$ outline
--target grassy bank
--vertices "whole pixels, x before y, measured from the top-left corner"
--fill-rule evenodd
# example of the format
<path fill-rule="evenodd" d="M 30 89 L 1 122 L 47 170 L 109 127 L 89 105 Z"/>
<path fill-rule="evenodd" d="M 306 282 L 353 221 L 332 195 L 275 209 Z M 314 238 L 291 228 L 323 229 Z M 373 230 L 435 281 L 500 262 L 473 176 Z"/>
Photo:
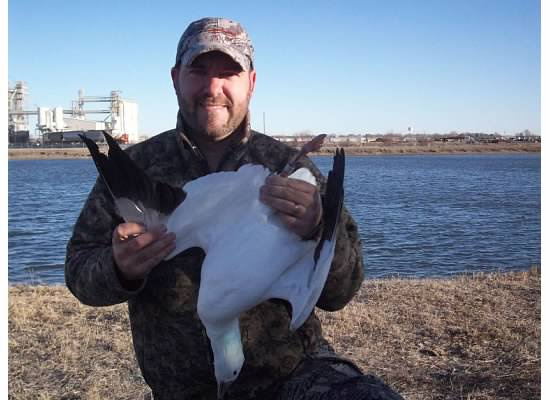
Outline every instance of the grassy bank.
<path fill-rule="evenodd" d="M 540 269 L 531 271 L 497 274 L 471 275 L 442 280 L 428 279 L 417 280 L 399 279 L 365 281 L 358 296 L 344 310 L 334 313 L 320 312 L 325 334 L 337 350 L 355 361 L 367 372 L 378 375 L 401 392 L 406 399 L 540 399 Z M 125 304 L 101 309 L 80 305 L 64 287 L 28 286 L 12 286 L 9 290 L 9 399 L 140 399 L 148 392 L 134 358 Z"/>
<path fill-rule="evenodd" d="M 467 153 L 493 153 L 516 152 L 541 152 L 541 147 L 540 143 L 499 143 L 477 144 L 443 143 L 435 143 L 422 145 L 406 144 L 395 144 L 389 145 L 377 143 L 373 143 L 363 146 L 349 146 L 344 149 L 348 155 L 374 155 L 397 154 L 444 154 Z M 89 157 L 89 151 L 85 148 L 9 148 L 8 153 L 8 159 L 66 159 L 85 158 Z M 335 148 L 327 146 L 321 149 L 318 155 L 330 154 L 334 152 Z M 106 152 L 106 146 L 99 146 L 105 149 L 101 151 Z"/>
<path fill-rule="evenodd" d="M 383 155 L 400 154 L 404 155 L 409 154 L 450 154 L 471 153 L 475 154 L 484 153 L 504 153 L 537 152 L 541 151 L 541 143 L 491 143 L 475 144 L 453 143 L 434 143 L 424 144 L 404 144 L 399 143 L 390 145 L 377 143 L 372 143 L 362 146 L 356 146 L 344 147 L 346 154 L 353 155 Z M 334 153 L 335 147 L 324 146 L 321 150 L 320 154 Z"/>

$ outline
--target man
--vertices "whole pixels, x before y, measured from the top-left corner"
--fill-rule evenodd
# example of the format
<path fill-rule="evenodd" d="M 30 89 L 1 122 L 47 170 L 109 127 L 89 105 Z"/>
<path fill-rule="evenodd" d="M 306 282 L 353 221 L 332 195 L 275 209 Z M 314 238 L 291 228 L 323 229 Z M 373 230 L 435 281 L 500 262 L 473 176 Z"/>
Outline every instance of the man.
<path fill-rule="evenodd" d="M 127 301 L 136 356 L 145 380 L 152 389 L 155 399 L 209 399 L 217 396 L 209 342 L 196 310 L 203 251 L 197 248 L 187 250 L 168 261 L 162 261 L 174 248 L 174 235 L 162 227 L 147 230 L 139 224 L 123 222 L 117 215 L 111 197 L 102 181 L 98 180 L 84 205 L 67 248 L 65 271 L 67 285 L 77 298 L 85 304 L 96 306 L 110 305 Z M 179 106 L 176 129 L 162 133 L 127 150 L 129 154 L 151 178 L 179 187 L 192 180 L 216 171 L 231 171 L 246 163 L 259 163 L 275 171 L 283 166 L 296 151 L 271 138 L 250 130 L 248 106 L 255 87 L 256 73 L 253 63 L 253 49 L 247 34 L 238 23 L 221 18 L 206 18 L 191 23 L 180 39 L 171 75 Z M 334 355 L 322 356 L 322 348 L 330 349 L 322 337 L 320 323 L 314 312 L 297 332 L 289 331 L 290 314 L 286 302 L 272 299 L 241 315 L 240 322 L 246 364 L 227 394 L 227 398 L 315 398 L 323 391 L 337 399 L 344 393 L 383 393 L 398 396 L 375 377 L 362 376 L 353 364 Z M 286 226 L 305 240 L 318 237 L 322 230 L 321 195 L 323 189 L 294 179 L 271 176 L 259 192 L 261 200 L 275 209 Z M 356 293 L 363 279 L 362 253 L 356 225 L 344 208 L 339 228 L 335 255 L 325 287 L 317 306 L 330 311 L 341 309 Z M 320 182 L 324 182 L 320 172 L 306 159 L 299 164 L 310 169 Z"/>

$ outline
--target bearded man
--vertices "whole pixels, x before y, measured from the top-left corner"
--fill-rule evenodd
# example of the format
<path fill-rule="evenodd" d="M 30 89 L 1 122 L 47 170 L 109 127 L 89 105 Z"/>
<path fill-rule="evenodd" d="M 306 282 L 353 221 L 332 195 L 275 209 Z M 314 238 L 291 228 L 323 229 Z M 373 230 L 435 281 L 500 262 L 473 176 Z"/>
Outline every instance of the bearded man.
<path fill-rule="evenodd" d="M 146 383 L 151 387 L 154 399 L 215 399 L 217 389 L 208 337 L 197 315 L 197 299 L 204 253 L 200 248 L 191 248 L 166 261 L 162 260 L 175 249 L 175 236 L 162 226 L 148 229 L 139 224 L 123 222 L 117 215 L 113 200 L 104 183 L 98 179 L 82 210 L 67 248 L 65 275 L 67 286 L 82 303 L 94 306 L 104 306 L 127 302 L 136 357 Z M 179 107 L 176 128 L 128 148 L 127 152 L 150 178 L 177 187 L 205 175 L 220 171 L 234 171 L 246 163 L 260 164 L 273 171 L 280 170 L 298 151 L 250 129 L 249 104 L 255 87 L 256 75 L 253 60 L 253 48 L 247 33 L 239 23 L 222 18 L 204 18 L 190 24 L 180 39 L 171 75 Z M 240 320 L 245 359 L 243 369 L 226 394 L 227 399 L 301 399 L 382 398 L 395 399 L 402 398 L 376 377 L 365 375 L 351 362 L 336 355 L 323 337 L 319 320 L 313 312 L 304 324 L 294 332 L 289 330 L 290 315 L 286 301 L 271 299 L 242 314 Z M 275 175 L 269 177 L 260 192 L 260 199 L 275 210 L 287 228 L 305 240 L 317 237 L 323 229 L 321 201 L 325 180 L 310 160 L 304 157 L 296 166 L 309 168 L 320 183 L 319 187 L 305 182 Z M 356 293 L 363 279 L 362 251 L 356 224 L 344 208 L 337 231 L 336 250 L 327 281 L 317 305 L 324 310 L 335 311 L 345 306 Z"/>

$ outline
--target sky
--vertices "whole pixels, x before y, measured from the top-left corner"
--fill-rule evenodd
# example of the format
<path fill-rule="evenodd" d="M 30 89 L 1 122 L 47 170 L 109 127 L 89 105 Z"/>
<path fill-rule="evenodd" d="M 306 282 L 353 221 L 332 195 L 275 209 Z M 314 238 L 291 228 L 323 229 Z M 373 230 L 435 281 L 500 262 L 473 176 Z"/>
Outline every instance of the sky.
<path fill-rule="evenodd" d="M 189 23 L 204 16 L 221 16 L 239 21 L 247 30 L 254 44 L 257 81 L 251 107 L 252 128 L 264 132 L 271 134 L 292 134 L 302 132 L 335 134 L 406 133 L 409 126 L 417 133 L 482 132 L 512 135 L 526 129 L 541 135 L 541 35 L 540 1 L 530 0 L 322 1 L 309 2 L 287 1 L 268 2 L 250 1 L 111 1 L 10 0 L 8 4 L 8 79 L 10 84 L 23 79 L 30 89 L 26 108 L 33 110 L 38 106 L 70 108 L 80 89 L 88 96 L 108 96 L 112 90 L 121 90 L 123 97 L 137 102 L 139 106 L 139 133 L 150 136 L 175 127 L 177 104 L 170 77 L 178 39 Z"/>

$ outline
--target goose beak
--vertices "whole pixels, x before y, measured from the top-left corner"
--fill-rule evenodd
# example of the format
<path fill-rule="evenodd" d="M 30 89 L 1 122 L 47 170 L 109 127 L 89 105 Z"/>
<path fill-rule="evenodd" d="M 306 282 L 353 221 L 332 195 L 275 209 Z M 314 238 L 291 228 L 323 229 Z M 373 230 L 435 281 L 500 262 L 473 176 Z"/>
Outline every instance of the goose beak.
<path fill-rule="evenodd" d="M 223 382 L 218 384 L 218 394 L 217 396 L 218 400 L 223 400 L 227 391 L 230 386 L 232 382 Z"/>

